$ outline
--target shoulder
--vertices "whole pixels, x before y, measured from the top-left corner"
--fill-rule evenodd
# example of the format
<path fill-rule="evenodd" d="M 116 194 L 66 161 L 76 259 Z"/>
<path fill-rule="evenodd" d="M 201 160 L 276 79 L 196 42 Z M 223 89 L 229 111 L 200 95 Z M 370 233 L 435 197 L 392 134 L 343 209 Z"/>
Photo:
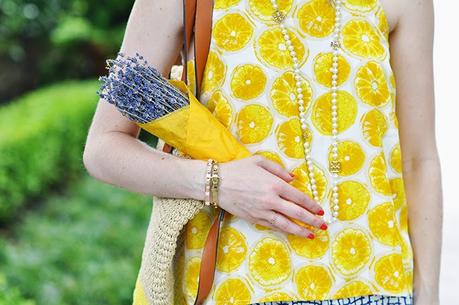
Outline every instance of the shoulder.
<path fill-rule="evenodd" d="M 400 0 L 396 1 L 390 0 L 379 0 L 387 18 L 389 25 L 391 33 L 401 26 L 405 26 L 406 24 L 410 24 L 415 25 L 420 22 L 425 22 L 428 24 L 433 24 L 433 0 Z"/>

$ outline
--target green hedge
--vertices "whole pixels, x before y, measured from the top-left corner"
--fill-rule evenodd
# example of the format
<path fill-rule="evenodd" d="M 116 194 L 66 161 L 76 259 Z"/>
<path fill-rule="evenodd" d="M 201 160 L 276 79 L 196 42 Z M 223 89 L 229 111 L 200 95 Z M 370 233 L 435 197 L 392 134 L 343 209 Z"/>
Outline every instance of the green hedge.
<path fill-rule="evenodd" d="M 82 154 L 89 125 L 95 109 L 98 98 L 96 93 L 99 83 L 95 80 L 79 82 L 65 82 L 38 90 L 19 99 L 0 109 L 0 222 L 14 217 L 27 200 L 47 191 L 50 187 L 71 179 L 80 174 L 83 169 L 82 162 Z"/>

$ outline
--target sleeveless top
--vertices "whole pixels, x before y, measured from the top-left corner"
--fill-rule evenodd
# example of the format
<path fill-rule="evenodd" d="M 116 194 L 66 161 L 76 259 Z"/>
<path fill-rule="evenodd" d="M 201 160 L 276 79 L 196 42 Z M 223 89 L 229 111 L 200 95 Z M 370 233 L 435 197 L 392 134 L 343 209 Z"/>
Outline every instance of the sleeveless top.
<path fill-rule="evenodd" d="M 327 230 L 315 230 L 316 237 L 312 240 L 252 223 L 228 213 L 222 224 L 218 248 L 217 265 L 212 289 L 204 304 L 249 304 L 259 302 L 337 299 L 374 294 L 400 296 L 412 293 L 413 258 L 407 223 L 407 212 L 395 102 L 396 92 L 394 75 L 389 60 L 388 22 L 379 0 L 343 0 L 341 45 L 343 50 L 339 58 L 338 93 L 339 159 L 342 165 L 339 180 L 340 213 L 337 222 L 330 224 Z M 214 5 L 211 43 L 199 99 L 250 151 L 277 162 L 296 175 L 291 184 L 310 196 L 308 172 L 304 157 L 303 138 L 294 94 L 295 86 L 291 59 L 278 27 L 272 20 L 272 7 L 269 0 L 215 0 Z M 331 213 L 329 204 L 331 179 L 328 170 L 328 159 L 331 142 L 330 99 L 332 51 L 330 43 L 336 17 L 332 0 L 278 0 L 279 8 L 287 14 L 284 23 L 291 34 L 304 82 L 303 92 L 311 141 L 311 152 L 319 195 L 325 213 Z M 184 228 L 184 246 L 177 253 L 175 304 L 193 304 L 197 291 L 199 269 L 204 242 L 215 214 L 214 207 L 204 207 Z M 194 89 L 195 79 L 193 59 L 187 62 L 189 86 Z"/>

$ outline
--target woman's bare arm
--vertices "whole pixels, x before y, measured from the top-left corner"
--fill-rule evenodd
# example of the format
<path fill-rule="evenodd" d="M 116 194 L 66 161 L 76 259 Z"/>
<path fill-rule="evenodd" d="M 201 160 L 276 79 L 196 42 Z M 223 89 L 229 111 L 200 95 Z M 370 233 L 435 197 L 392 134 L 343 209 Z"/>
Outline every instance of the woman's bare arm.
<path fill-rule="evenodd" d="M 205 161 L 180 158 L 157 150 L 138 140 L 139 128 L 118 112 L 112 105 L 101 99 L 98 104 L 88 136 L 83 158 L 85 167 L 91 175 L 100 180 L 135 192 L 163 197 L 204 199 Z M 292 179 L 287 170 L 275 162 L 258 155 L 234 161 L 224 162 L 220 168 L 222 181 L 220 188 L 218 201 L 220 206 L 230 213 L 253 222 L 301 236 L 312 236 L 311 231 L 294 223 L 282 215 L 287 215 L 319 228 L 324 228 L 324 220 L 314 214 L 321 213 L 322 208 L 304 193 L 289 184 Z M 150 64 L 166 76 L 178 56 L 182 45 L 183 25 L 182 0 L 136 0 L 128 24 L 121 51 L 127 55 L 133 55 L 137 52 L 143 55 Z M 275 223 L 269 223 L 272 218 Z"/>
<path fill-rule="evenodd" d="M 436 305 L 439 301 L 439 276 L 442 233 L 442 197 L 440 164 L 436 144 L 433 69 L 433 37 L 434 21 L 432 0 L 404 0 L 399 2 L 400 15 L 396 29 L 390 36 L 392 64 L 395 72 L 397 88 L 397 113 L 399 120 L 403 165 L 403 172 L 408 203 L 409 227 L 414 253 L 414 289 L 416 305 Z"/>
<path fill-rule="evenodd" d="M 88 135 L 83 158 L 86 169 L 92 176 L 107 183 L 122 187 L 134 192 L 164 196 L 202 198 L 203 192 L 196 192 L 204 187 L 201 175 L 205 172 L 205 162 L 197 160 L 185 160 L 152 148 L 137 139 L 140 130 L 138 126 L 123 116 L 115 107 L 104 100 L 100 98 Z M 137 52 L 143 55 L 149 63 L 159 70 L 166 77 L 180 52 L 183 39 L 182 12 L 182 0 L 165 0 L 161 1 L 137 0 L 134 5 L 128 22 L 121 50 L 125 54 L 132 56 Z"/>

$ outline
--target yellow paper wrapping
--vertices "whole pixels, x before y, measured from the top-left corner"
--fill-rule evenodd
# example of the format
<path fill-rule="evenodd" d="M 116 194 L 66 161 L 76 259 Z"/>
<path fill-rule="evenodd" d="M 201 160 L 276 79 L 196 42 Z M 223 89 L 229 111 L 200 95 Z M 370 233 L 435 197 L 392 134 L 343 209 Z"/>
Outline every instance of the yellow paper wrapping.
<path fill-rule="evenodd" d="M 142 124 L 138 124 L 141 128 L 156 136 L 177 149 L 195 159 L 205 160 L 211 158 L 219 162 L 225 162 L 250 156 L 250 151 L 232 135 L 230 131 L 203 105 L 197 100 L 183 81 L 179 80 L 167 80 L 172 84 L 183 92 L 188 94 L 190 104 L 189 105 L 151 122 Z"/>

